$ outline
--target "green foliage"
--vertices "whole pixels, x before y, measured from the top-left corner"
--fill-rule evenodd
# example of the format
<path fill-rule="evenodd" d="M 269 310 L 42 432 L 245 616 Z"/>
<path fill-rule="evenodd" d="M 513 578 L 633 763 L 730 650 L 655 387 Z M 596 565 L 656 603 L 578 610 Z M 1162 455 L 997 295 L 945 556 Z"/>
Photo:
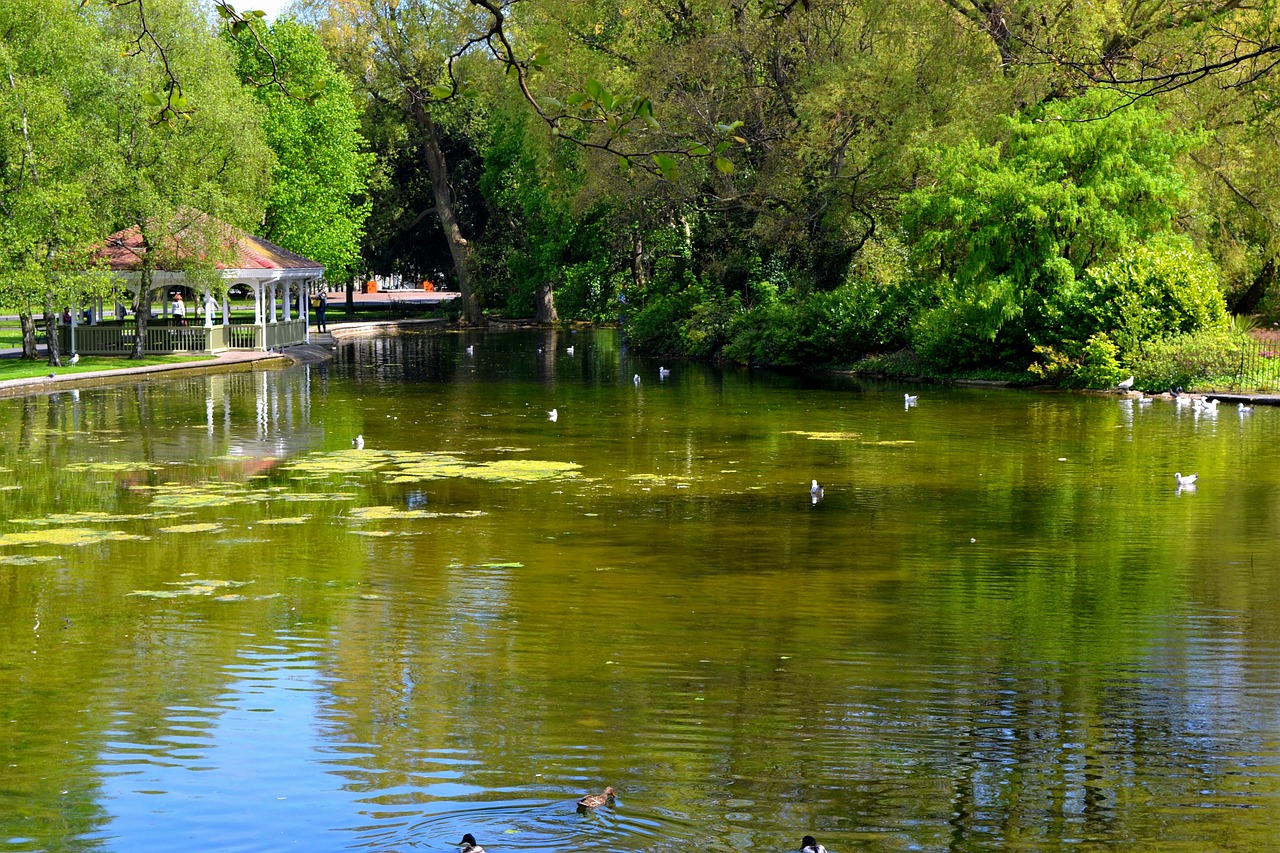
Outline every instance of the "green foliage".
<path fill-rule="evenodd" d="M 1085 345 L 1080 366 L 1075 373 L 1070 384 L 1074 386 L 1096 389 L 1113 388 L 1123 377 L 1118 357 L 1120 350 L 1107 334 L 1099 333 L 1090 337 Z"/>
<path fill-rule="evenodd" d="M 371 204 L 366 194 L 373 159 L 359 130 L 360 119 L 349 82 L 335 69 L 314 31 L 284 17 L 262 33 L 263 43 L 278 60 L 274 70 L 262 52 L 226 34 L 225 40 L 237 50 L 238 73 L 267 111 L 265 127 L 267 141 L 275 157 L 271 186 L 262 233 L 268 240 L 324 264 L 328 281 L 344 285 L 361 270 L 360 247 Z M 267 83 L 276 73 L 285 89 Z M 307 99 L 293 95 L 293 91 L 312 93 Z"/>
<path fill-rule="evenodd" d="M 1135 246 L 1110 262 L 1091 268 L 1083 276 L 1074 312 L 1073 327 L 1077 334 L 1110 330 L 1122 354 L 1128 355 L 1149 339 L 1222 327 L 1227 322 L 1225 304 L 1212 259 L 1197 250 L 1184 238 L 1166 238 Z"/>
<path fill-rule="evenodd" d="M 1134 357 L 1135 363 L 1141 366 L 1135 385 L 1150 390 L 1162 390 L 1173 387 L 1189 388 L 1218 378 L 1236 375 L 1240 366 L 1242 339 L 1223 325 L 1192 332 L 1143 341 Z"/>
<path fill-rule="evenodd" d="M 1010 119 L 1004 146 L 989 146 L 972 140 L 928 152 L 935 182 L 902 198 L 903 221 L 918 274 L 942 285 L 942 303 L 919 320 L 916 343 L 925 359 L 958 365 L 1027 359 L 1035 345 L 1058 341 L 1063 311 L 1073 302 L 1081 273 L 1095 264 L 1107 264 L 1131 244 L 1168 230 L 1185 188 L 1174 159 L 1194 144 L 1196 138 L 1163 130 L 1163 116 L 1140 104 L 1117 112 L 1118 98 L 1094 90 L 1069 102 L 1047 104 Z"/>

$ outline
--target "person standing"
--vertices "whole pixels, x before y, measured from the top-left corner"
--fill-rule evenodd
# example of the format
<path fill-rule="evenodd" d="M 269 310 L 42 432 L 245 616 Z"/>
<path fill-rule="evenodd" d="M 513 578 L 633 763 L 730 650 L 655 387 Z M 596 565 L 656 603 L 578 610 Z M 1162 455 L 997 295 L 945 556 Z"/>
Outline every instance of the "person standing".
<path fill-rule="evenodd" d="M 172 304 L 171 311 L 177 325 L 182 326 L 187 326 L 185 307 L 182 294 L 180 291 L 174 293 Z"/>
<path fill-rule="evenodd" d="M 319 291 L 315 302 L 317 325 L 317 332 L 322 333 L 327 331 L 326 317 L 327 299 L 327 291 L 323 289 Z"/>

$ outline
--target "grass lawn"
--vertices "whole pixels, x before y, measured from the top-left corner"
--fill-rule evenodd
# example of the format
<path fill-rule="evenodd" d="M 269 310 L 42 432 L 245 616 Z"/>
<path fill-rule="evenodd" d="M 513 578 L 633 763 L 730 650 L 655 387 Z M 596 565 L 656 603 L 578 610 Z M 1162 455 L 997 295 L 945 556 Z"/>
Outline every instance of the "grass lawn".
<path fill-rule="evenodd" d="M 50 367 L 44 359 L 33 362 L 15 358 L 0 358 L 0 381 L 45 376 L 52 372 L 61 376 L 79 373 L 166 364 L 174 364 L 207 360 L 205 356 L 151 356 L 138 360 L 114 357 L 82 356 L 80 363 L 56 368 Z"/>

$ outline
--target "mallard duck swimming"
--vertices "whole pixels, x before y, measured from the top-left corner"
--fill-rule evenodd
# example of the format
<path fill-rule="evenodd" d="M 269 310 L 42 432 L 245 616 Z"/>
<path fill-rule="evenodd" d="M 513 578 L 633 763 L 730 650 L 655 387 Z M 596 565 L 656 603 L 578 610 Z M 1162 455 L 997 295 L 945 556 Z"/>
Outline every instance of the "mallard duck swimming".
<path fill-rule="evenodd" d="M 802 840 L 802 844 L 801 853 L 827 853 L 826 849 L 823 845 L 819 844 L 813 836 L 805 835 Z"/>
<path fill-rule="evenodd" d="M 608 785 L 601 794 L 592 794 L 584 796 L 578 801 L 577 805 L 579 809 L 593 809 L 611 802 L 615 797 L 614 789 Z"/>
<path fill-rule="evenodd" d="M 470 832 L 463 836 L 462 840 L 455 845 L 461 847 L 461 853 L 485 853 L 484 849 L 476 844 L 476 839 Z"/>

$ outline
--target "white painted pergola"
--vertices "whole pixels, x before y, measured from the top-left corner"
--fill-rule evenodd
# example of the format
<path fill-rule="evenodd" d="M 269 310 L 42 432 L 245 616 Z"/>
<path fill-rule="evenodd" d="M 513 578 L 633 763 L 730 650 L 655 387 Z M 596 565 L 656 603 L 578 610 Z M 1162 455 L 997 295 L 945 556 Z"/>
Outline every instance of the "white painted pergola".
<path fill-rule="evenodd" d="M 152 314 L 159 322 L 147 328 L 146 352 L 216 352 L 228 349 L 272 350 L 309 341 L 309 293 L 323 280 L 324 266 L 260 238 L 224 225 L 219 227 L 233 260 L 216 266 L 223 283 L 219 293 L 207 285 L 193 285 L 182 271 L 154 270 L 149 291 L 160 296 L 160 309 Z M 124 305 L 114 305 L 114 324 L 106 324 L 103 300 L 99 297 L 86 325 L 80 321 L 84 306 L 75 306 L 61 342 L 69 351 L 96 354 L 116 354 L 132 348 L 137 325 L 130 336 Z M 136 296 L 139 287 L 142 243 L 137 227 L 113 234 L 99 254 L 121 280 L 123 290 Z M 242 284 L 253 294 L 254 316 L 252 324 L 232 322 L 228 290 Z M 180 290 L 197 296 L 186 309 L 186 326 L 170 326 L 170 296 Z"/>

